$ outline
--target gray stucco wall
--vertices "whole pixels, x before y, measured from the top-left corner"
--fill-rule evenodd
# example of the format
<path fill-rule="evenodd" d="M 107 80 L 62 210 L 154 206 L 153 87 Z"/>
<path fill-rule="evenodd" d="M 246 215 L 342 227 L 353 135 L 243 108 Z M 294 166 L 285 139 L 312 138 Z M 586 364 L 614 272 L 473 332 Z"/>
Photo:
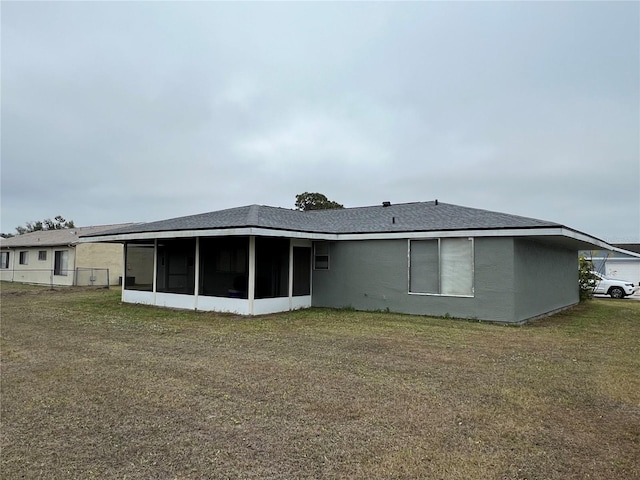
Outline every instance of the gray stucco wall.
<path fill-rule="evenodd" d="M 314 270 L 312 278 L 312 304 L 316 306 L 335 307 L 333 308 L 350 307 L 362 310 L 383 310 L 387 308 L 393 311 L 404 311 L 407 294 L 407 240 L 380 240 L 378 241 L 351 241 L 329 242 L 330 270 Z"/>
<path fill-rule="evenodd" d="M 515 244 L 515 302 L 516 306 L 515 313 L 516 319 L 520 321 L 545 314 L 574 304 L 579 302 L 578 273 L 578 255 L 575 250 L 563 248 L 549 243 L 540 243 L 536 241 L 525 239 L 516 239 Z"/>
<path fill-rule="evenodd" d="M 507 322 L 517 321 L 515 315 L 514 278 L 514 241 L 510 238 L 475 238 L 474 243 L 474 256 L 475 260 L 474 283 L 474 297 L 457 297 L 408 294 L 408 249 L 407 240 L 340 241 L 330 243 L 330 271 L 317 270 L 313 272 L 313 305 L 338 308 L 351 307 L 360 310 L 389 310 L 394 312 L 440 316 L 448 315 L 459 318 L 468 318 Z"/>
<path fill-rule="evenodd" d="M 470 298 L 432 295 L 408 294 L 408 240 L 343 241 L 330 243 L 330 270 L 314 270 L 312 305 L 339 308 L 350 307 L 360 310 L 389 310 L 394 312 L 440 316 L 449 315 L 454 317 L 514 323 L 577 303 L 577 255 L 575 251 L 529 241 L 506 238 L 474 238 L 474 296 Z"/>

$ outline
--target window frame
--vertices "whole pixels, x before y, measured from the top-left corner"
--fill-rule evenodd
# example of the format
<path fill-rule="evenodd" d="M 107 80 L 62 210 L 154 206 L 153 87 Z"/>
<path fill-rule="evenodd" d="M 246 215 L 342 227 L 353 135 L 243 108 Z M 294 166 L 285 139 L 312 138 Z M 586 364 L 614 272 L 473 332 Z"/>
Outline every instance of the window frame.
<path fill-rule="evenodd" d="M 53 272 L 54 276 L 68 276 L 68 272 L 69 250 L 54 250 L 54 270 Z M 62 268 L 66 265 L 66 268 Z"/>
<path fill-rule="evenodd" d="M 38 253 L 38 261 L 46 261 L 47 259 L 47 251 L 45 250 L 39 250 Z"/>
<path fill-rule="evenodd" d="M 407 281 L 407 291 L 409 295 L 427 296 L 450 297 L 471 298 L 475 297 L 475 241 L 474 237 L 439 237 L 435 238 L 424 238 L 408 239 L 407 252 L 408 268 Z M 470 293 L 466 294 L 456 293 L 442 293 L 443 262 L 442 257 L 442 241 L 459 240 L 464 239 L 470 241 L 470 278 L 471 282 L 470 289 Z M 437 247 L 438 267 L 437 278 L 438 292 L 428 292 L 412 291 L 412 263 L 411 246 L 412 242 L 419 242 L 421 241 L 437 241 Z"/>
<path fill-rule="evenodd" d="M 19 254 L 19 264 L 22 265 L 28 265 L 29 255 L 29 251 L 20 251 Z"/>
<path fill-rule="evenodd" d="M 330 270 L 330 245 L 328 241 L 319 241 L 313 243 L 313 270 Z M 323 267 L 319 266 L 319 262 L 320 258 L 326 258 L 326 267 L 322 266 Z M 324 248 L 317 248 L 320 247 L 326 247 L 326 253 L 323 251 L 317 251 L 320 250 L 324 250 Z"/>
<path fill-rule="evenodd" d="M 9 269 L 10 257 L 10 252 L 8 251 L 3 251 L 1 252 L 0 253 L 0 269 Z"/>

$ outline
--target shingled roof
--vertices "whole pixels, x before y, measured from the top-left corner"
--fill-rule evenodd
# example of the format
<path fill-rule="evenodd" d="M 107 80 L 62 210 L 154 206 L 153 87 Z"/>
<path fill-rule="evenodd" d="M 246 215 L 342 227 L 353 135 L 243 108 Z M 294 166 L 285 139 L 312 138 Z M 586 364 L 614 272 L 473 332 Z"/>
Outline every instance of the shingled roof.
<path fill-rule="evenodd" d="M 137 224 L 106 232 L 87 234 L 83 237 L 131 234 L 153 232 L 208 230 L 250 227 L 298 232 L 337 234 L 381 233 L 428 231 L 519 229 L 554 227 L 564 227 L 557 223 L 514 215 L 431 201 L 421 202 L 327 210 L 302 211 L 259 205 L 252 205 L 153 222 Z"/>
<path fill-rule="evenodd" d="M 4 248 L 48 247 L 53 246 L 67 246 L 79 243 L 79 237 L 83 235 L 89 235 L 94 234 L 99 235 L 103 232 L 109 231 L 120 228 L 134 225 L 128 222 L 127 224 L 118 224 L 83 227 L 76 227 L 67 229 L 49 230 L 42 230 L 27 233 L 8 238 L 2 238 L 0 241 L 0 246 Z"/>

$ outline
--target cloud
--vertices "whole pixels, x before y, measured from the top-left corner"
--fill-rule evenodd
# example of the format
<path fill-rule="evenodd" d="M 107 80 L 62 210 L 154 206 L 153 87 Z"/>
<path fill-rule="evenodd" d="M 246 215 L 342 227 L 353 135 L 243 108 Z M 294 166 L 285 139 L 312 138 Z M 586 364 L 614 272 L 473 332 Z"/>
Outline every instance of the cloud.
<path fill-rule="evenodd" d="M 54 2 L 46 3 L 10 2 L 2 6 L 2 231 L 27 221 L 61 214 L 80 225 L 158 219 L 254 203 L 292 207 L 297 193 L 316 190 L 348 206 L 433 199 L 558 221 L 609 240 L 640 241 L 640 6 L 635 3 L 441 3 L 382 3 Z"/>

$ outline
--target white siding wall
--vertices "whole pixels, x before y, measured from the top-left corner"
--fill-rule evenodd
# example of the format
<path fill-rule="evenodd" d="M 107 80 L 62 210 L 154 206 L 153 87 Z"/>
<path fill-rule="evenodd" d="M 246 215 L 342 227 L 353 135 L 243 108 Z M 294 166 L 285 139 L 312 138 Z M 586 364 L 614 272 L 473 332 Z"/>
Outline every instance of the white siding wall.
<path fill-rule="evenodd" d="M 10 249 L 9 269 L 4 269 L 0 271 L 0 280 L 19 282 L 24 283 L 42 284 L 63 285 L 73 285 L 74 281 L 75 259 L 75 251 L 73 247 L 27 247 L 21 248 Z M 66 275 L 53 275 L 55 256 L 55 251 L 66 251 L 68 256 L 68 265 Z M 27 264 L 19 264 L 20 252 L 27 252 L 28 259 Z M 41 251 L 46 253 L 46 260 L 40 260 L 38 256 Z"/>

